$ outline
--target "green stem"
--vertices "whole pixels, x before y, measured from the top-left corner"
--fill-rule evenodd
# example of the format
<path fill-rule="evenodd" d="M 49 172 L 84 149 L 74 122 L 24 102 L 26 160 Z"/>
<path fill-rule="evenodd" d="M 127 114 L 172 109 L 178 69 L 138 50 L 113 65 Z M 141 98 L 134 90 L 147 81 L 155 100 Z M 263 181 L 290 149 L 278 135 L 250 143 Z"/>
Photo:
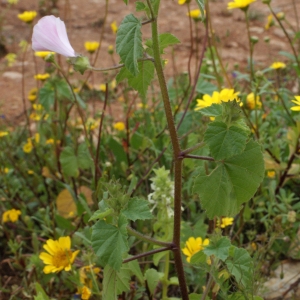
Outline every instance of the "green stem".
<path fill-rule="evenodd" d="M 150 237 L 148 237 L 140 233 L 129 226 L 127 226 L 128 233 L 143 241 L 156 245 L 160 245 L 159 246 L 172 248 L 172 243 L 169 243 L 157 240 Z"/>
<path fill-rule="evenodd" d="M 162 300 L 167 300 L 168 298 L 167 294 L 168 288 L 168 287 L 169 267 L 170 254 L 169 250 L 166 254 L 165 258 L 164 269 L 164 276 L 162 282 Z"/>

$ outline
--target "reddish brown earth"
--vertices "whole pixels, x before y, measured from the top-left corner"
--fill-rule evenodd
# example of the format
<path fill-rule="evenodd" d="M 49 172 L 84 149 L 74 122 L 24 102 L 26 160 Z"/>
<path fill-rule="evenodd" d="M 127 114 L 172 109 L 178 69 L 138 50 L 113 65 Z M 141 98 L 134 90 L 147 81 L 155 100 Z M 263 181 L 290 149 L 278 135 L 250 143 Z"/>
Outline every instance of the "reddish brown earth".
<path fill-rule="evenodd" d="M 34 58 L 30 45 L 25 55 L 23 72 L 22 67 L 23 55 L 20 50 L 19 44 L 21 40 L 31 41 L 31 30 L 29 26 L 18 19 L 17 14 L 27 10 L 34 10 L 41 11 L 35 21 L 42 16 L 41 12 L 46 7 L 39 7 L 39 0 L 20 0 L 18 4 L 7 10 L 6 0 L 0 0 L 0 14 L 4 14 L 2 33 L 5 39 L 5 45 L 8 52 L 13 52 L 17 54 L 17 62 L 9 68 L 5 59 L 0 53 L 0 114 L 2 118 L 8 120 L 14 124 L 22 119 L 23 109 L 22 97 L 27 98 L 28 91 L 37 85 L 33 77 L 36 71 L 43 73 L 44 63 L 41 58 Z M 134 12 L 134 1 L 130 1 L 128 7 L 120 0 L 110 0 L 108 9 L 107 22 L 103 25 L 105 13 L 105 0 L 68 0 L 64 1 L 60 0 L 57 4 L 57 8 L 52 9 L 52 14 L 59 16 L 65 21 L 70 41 L 76 52 L 86 54 L 83 43 L 88 40 L 99 40 L 102 31 L 104 32 L 101 50 L 95 65 L 100 68 L 115 65 L 107 51 L 109 45 L 114 44 L 116 38 L 109 25 L 116 20 L 118 25 L 127 14 Z M 212 25 L 219 41 L 218 46 L 224 64 L 230 72 L 236 62 L 245 69 L 248 53 L 248 43 L 243 11 L 236 9 L 228 12 L 227 7 L 228 0 L 210 0 L 210 7 L 212 18 Z M 170 49 L 166 55 L 169 61 L 166 67 L 166 76 L 171 77 L 176 69 L 178 72 L 187 71 L 187 64 L 191 47 L 191 40 L 189 30 L 189 20 L 187 16 L 187 5 L 181 6 L 174 0 L 163 0 L 159 21 L 161 33 L 170 32 L 180 39 L 181 43 L 175 47 L 175 59 L 172 61 Z M 258 37 L 259 41 L 255 47 L 254 58 L 256 65 L 256 69 L 266 67 L 276 60 L 284 61 L 286 59 L 277 53 L 282 50 L 291 52 L 290 47 L 283 33 L 278 26 L 274 26 L 267 31 L 264 28 L 269 14 L 268 7 L 258 0 L 250 6 L 251 21 L 250 19 L 251 34 Z M 296 29 L 298 25 L 293 0 L 272 0 L 272 6 L 275 12 L 283 11 L 292 26 Z M 198 44 L 200 53 L 205 32 L 203 24 L 198 23 L 199 33 L 198 41 L 194 39 L 194 45 Z M 93 80 L 95 85 L 99 85 L 105 81 L 102 75 L 96 73 Z M 150 26 L 146 24 L 143 28 L 143 39 L 149 37 L 150 31 Z M 300 16 L 300 1 L 294 0 L 298 12 Z M 265 36 L 270 36 L 270 43 L 266 44 L 263 40 Z M 77 80 L 84 80 L 86 76 L 77 75 Z M 192 9 L 197 8 L 195 0 L 191 5 Z M 118 56 L 114 54 L 114 60 L 118 62 Z M 143 17 L 141 13 L 135 15 Z"/>

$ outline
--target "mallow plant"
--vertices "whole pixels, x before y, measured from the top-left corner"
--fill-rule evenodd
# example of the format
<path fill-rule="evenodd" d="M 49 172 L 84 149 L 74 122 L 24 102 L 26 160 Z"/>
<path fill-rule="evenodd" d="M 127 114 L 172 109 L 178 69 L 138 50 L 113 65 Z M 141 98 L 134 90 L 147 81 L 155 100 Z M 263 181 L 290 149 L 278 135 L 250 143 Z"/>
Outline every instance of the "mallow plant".
<path fill-rule="evenodd" d="M 195 95 L 195 84 L 190 83 L 188 102 L 184 104 L 185 108 L 175 119 L 164 72 L 164 61 L 162 57 L 166 48 L 181 43 L 172 33 L 160 33 L 158 26 L 160 15 L 160 0 L 136 1 L 136 10 L 144 13 L 145 18 L 141 19 L 132 14 L 127 15 L 120 24 L 116 36 L 116 51 L 120 58 L 120 63 L 109 68 L 96 68 L 91 65 L 87 57 L 77 54 L 70 44 L 64 22 L 53 16 L 45 16 L 34 26 L 32 40 L 33 51 L 52 51 L 67 57 L 74 70 L 83 74 L 86 70 L 98 72 L 120 69 L 116 79 L 118 83 L 125 80 L 131 88 L 137 91 L 142 99 L 146 99 L 147 90 L 156 75 L 158 81 L 164 113 L 172 157 L 172 180 L 166 168 L 156 169 L 151 185 L 152 191 L 148 200 L 134 194 L 134 183 L 129 186 L 122 186 L 117 178 L 107 180 L 100 164 L 101 147 L 97 147 L 92 167 L 94 176 L 94 198 L 98 203 L 98 210 L 88 213 L 90 226 L 86 228 L 84 238 L 92 248 L 98 264 L 104 269 L 101 295 L 104 300 L 117 299 L 118 295 L 130 290 L 130 278 L 135 275 L 143 286 L 146 280 L 149 292 L 154 296 L 158 282 L 162 285 L 161 299 L 177 299 L 168 297 L 168 285 L 179 285 L 181 299 L 216 299 L 216 295 L 230 299 L 262 299 L 254 294 L 255 279 L 254 275 L 254 263 L 246 250 L 232 245 L 230 239 L 221 234 L 225 227 L 230 225 L 245 203 L 254 196 L 264 176 L 264 163 L 260 144 L 253 139 L 243 114 L 238 93 L 231 89 L 225 89 L 209 102 L 200 102 L 193 114 L 198 116 L 199 121 L 206 117 L 207 125 L 197 133 L 182 132 L 182 125 L 189 116 L 188 112 L 191 102 Z M 189 191 L 191 197 L 195 194 L 207 216 L 215 225 L 209 238 L 190 238 L 182 242 L 181 235 L 182 214 L 184 210 L 182 195 L 185 182 L 183 161 L 202 161 L 193 172 L 194 177 L 192 187 Z M 41 259 L 50 267 L 45 268 L 48 273 L 69 269 L 76 255 L 70 251 L 70 240 L 64 237 L 59 241 L 50 240 L 44 248 L 50 253 L 43 253 Z M 208 278 L 202 294 L 190 293 L 194 290 L 186 284 L 186 263 Z M 138 262 L 140 258 L 154 255 L 156 263 L 161 265 L 160 273 L 154 267 L 142 274 Z M 80 101 L 52 53 L 45 58 L 55 66 L 65 79 L 69 87 L 73 102 L 80 106 Z M 133 238 L 148 245 L 145 252 L 129 254 Z M 149 224 L 147 220 L 152 220 L 154 236 L 145 235 L 137 229 L 142 228 L 141 223 Z M 68 158 L 74 151 L 69 147 L 67 151 L 62 150 L 60 160 L 63 170 L 69 162 Z M 90 141 L 85 139 L 79 149 L 89 149 L 80 154 L 83 162 L 83 156 L 92 153 Z M 151 38 L 143 40 L 142 30 L 145 25 L 151 27 Z M 170 259 L 174 261 L 177 277 L 169 278 Z M 188 146 L 183 145 L 179 132 L 183 135 L 193 134 L 193 139 L 189 140 Z M 83 286 L 81 292 L 87 300 L 90 294 L 88 286 Z M 202 15 L 204 17 L 204 1 L 196 0 Z M 196 82 L 199 78 L 202 60 L 198 60 Z M 55 253 L 60 253 L 59 263 Z M 102 121 L 98 126 L 101 134 Z M 203 26 L 208 26 L 203 17 Z M 81 231 L 78 236 L 84 236 Z M 75 194 L 74 199 L 79 200 Z"/>

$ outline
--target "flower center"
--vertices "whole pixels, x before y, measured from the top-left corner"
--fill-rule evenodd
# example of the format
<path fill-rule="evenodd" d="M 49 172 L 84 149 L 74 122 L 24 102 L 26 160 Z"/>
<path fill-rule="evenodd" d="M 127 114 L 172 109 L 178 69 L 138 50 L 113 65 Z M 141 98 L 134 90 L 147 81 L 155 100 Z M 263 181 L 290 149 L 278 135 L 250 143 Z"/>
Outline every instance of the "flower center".
<path fill-rule="evenodd" d="M 66 250 L 60 249 L 62 250 L 57 251 L 53 256 L 52 262 L 53 260 L 53 265 L 58 268 L 59 267 L 65 267 L 70 264 L 70 260 L 72 256 L 72 252 L 70 250 Z"/>

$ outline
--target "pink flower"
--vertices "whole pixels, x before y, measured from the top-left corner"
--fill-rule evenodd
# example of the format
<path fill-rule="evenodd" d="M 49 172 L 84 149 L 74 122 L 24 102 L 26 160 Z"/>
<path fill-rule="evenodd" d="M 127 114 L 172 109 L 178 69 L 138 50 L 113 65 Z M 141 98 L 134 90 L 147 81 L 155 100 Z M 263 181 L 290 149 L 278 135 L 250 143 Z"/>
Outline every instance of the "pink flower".
<path fill-rule="evenodd" d="M 75 57 L 77 56 L 74 50 L 70 44 L 67 34 L 66 29 L 64 22 L 52 15 L 50 16 L 46 16 L 40 19 L 33 29 L 32 42 L 32 49 L 35 51 L 52 51 L 60 54 L 67 57 Z"/>

